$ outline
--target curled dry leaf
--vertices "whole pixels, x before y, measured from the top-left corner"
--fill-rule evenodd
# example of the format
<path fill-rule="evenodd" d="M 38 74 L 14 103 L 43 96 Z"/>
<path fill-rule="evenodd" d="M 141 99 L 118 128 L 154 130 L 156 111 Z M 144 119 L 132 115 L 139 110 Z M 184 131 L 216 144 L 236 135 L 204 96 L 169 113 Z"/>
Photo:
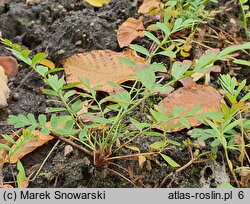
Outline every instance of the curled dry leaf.
<path fill-rule="evenodd" d="M 132 18 L 128 18 L 119 28 L 118 30 L 117 37 L 118 43 L 121 48 L 129 45 L 132 41 L 138 37 L 143 37 L 143 32 L 145 29 L 141 20 L 136 19 Z"/>
<path fill-rule="evenodd" d="M 10 78 L 14 78 L 16 75 L 18 71 L 18 64 L 15 58 L 7 56 L 0 56 L 0 109 L 6 107 L 7 105 L 7 99 L 9 96 L 10 91 L 7 85 L 7 77 Z"/>
<path fill-rule="evenodd" d="M 211 86 L 204 85 L 200 85 L 195 83 L 187 83 L 185 86 L 171 93 L 164 99 L 158 105 L 167 109 L 167 114 L 172 113 L 174 105 L 175 107 L 183 106 L 182 116 L 186 115 L 190 110 L 197 106 L 199 106 L 202 108 L 196 113 L 199 114 L 214 111 L 220 111 L 220 105 L 223 100 L 221 94 Z M 202 123 L 195 117 L 188 117 L 187 120 L 192 128 L 200 125 Z M 172 126 L 172 125 L 180 123 L 180 119 L 174 119 L 167 122 L 167 126 Z M 185 126 L 179 126 L 179 127 L 169 130 L 169 132 L 173 132 L 185 129 Z M 156 125 L 155 128 L 162 130 L 162 126 Z"/>
<path fill-rule="evenodd" d="M 160 8 L 161 2 L 158 0 L 144 0 L 142 5 L 140 7 L 138 11 L 138 13 L 144 14 L 148 14 L 151 10 L 156 8 Z"/>
<path fill-rule="evenodd" d="M 0 56 L 0 66 L 4 67 L 5 73 L 8 77 L 9 78 L 14 78 L 18 72 L 18 64 L 16 59 L 10 56 Z"/>
<path fill-rule="evenodd" d="M 139 157 L 138 155 L 138 160 L 139 168 L 142 169 L 143 167 L 143 165 L 146 161 L 146 157 L 141 155 Z"/>
<path fill-rule="evenodd" d="M 9 104 L 7 104 L 7 99 L 9 96 L 10 91 L 7 85 L 7 77 L 4 72 L 4 69 L 1 65 L 0 68 L 0 109 L 5 107 Z"/>
<path fill-rule="evenodd" d="M 135 75 L 135 70 L 131 67 L 120 61 L 120 58 L 127 58 L 133 61 L 138 64 L 138 66 L 145 63 L 145 59 L 138 56 L 134 51 L 128 50 L 127 51 L 118 53 L 110 50 L 96 50 L 89 52 L 76 54 L 66 59 L 61 62 L 65 70 L 67 83 L 79 82 L 81 78 L 89 80 L 91 87 L 102 86 L 98 90 L 109 92 L 111 92 L 116 89 L 107 82 L 113 82 L 119 84 L 124 82 L 130 80 L 134 79 Z M 87 93 L 89 90 L 83 85 L 79 85 L 78 87 L 84 89 Z"/>

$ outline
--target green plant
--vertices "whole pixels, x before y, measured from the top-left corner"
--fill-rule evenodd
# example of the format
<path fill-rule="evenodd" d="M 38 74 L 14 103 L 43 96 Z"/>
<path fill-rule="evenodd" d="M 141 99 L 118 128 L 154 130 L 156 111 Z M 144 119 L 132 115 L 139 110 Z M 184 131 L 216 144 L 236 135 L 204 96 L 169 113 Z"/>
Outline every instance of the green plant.
<path fill-rule="evenodd" d="M 218 3 L 218 1 L 216 0 L 187 0 L 189 1 L 183 0 L 170 0 L 165 3 L 165 7 L 164 18 L 165 22 L 167 19 L 168 21 L 174 16 L 170 14 L 178 15 L 176 16 L 185 19 L 190 19 L 190 18 L 202 21 L 210 17 L 211 15 L 211 11 L 206 10 L 205 8 L 208 3 Z"/>
<path fill-rule="evenodd" d="M 16 152 L 20 151 L 21 147 L 28 143 L 35 135 L 29 130 L 27 129 L 25 129 L 21 131 L 23 136 L 21 139 L 20 136 L 16 133 L 14 134 L 15 138 L 12 137 L 6 134 L 1 135 L 3 138 L 4 139 L 6 140 L 7 144 L 4 144 L 0 143 L 0 149 L 1 149 L 7 152 L 5 153 L 7 154 L 3 154 L 6 156 L 0 155 L 0 165 L 1 167 L 4 163 L 9 161 L 10 157 L 14 155 Z M 10 147 L 13 146 L 12 148 Z"/>
<path fill-rule="evenodd" d="M 250 33 L 248 29 L 248 19 L 250 16 L 249 5 L 247 5 L 248 1 L 249 0 L 239 0 L 240 5 L 242 12 L 242 22 L 245 32 L 248 37 L 250 37 Z"/>
<path fill-rule="evenodd" d="M 246 80 L 244 80 L 238 84 L 235 78 L 228 75 L 221 75 L 220 80 L 221 85 L 223 89 L 226 93 L 226 98 L 229 104 L 223 103 L 221 105 L 221 112 L 214 113 L 207 115 L 211 119 L 204 119 L 207 125 L 211 127 L 210 129 L 194 129 L 191 134 L 193 138 L 198 138 L 202 140 L 212 139 L 211 148 L 216 152 L 219 145 L 223 147 L 227 163 L 232 174 L 238 187 L 240 187 L 240 184 L 235 173 L 233 165 L 229 157 L 229 151 L 235 150 L 240 152 L 239 156 L 240 166 L 243 167 L 245 158 L 249 166 L 250 162 L 249 157 L 246 148 L 250 148 L 250 144 L 245 143 L 249 140 L 249 136 L 250 120 L 243 114 L 249 112 L 250 105 L 246 101 L 250 99 L 250 92 L 240 96 L 241 92 L 246 86 Z"/>
<path fill-rule="evenodd" d="M 156 92 L 167 92 L 173 90 L 172 85 L 183 75 L 190 66 L 185 68 L 183 71 L 177 70 L 178 66 L 174 69 L 173 73 L 175 77 L 172 81 L 164 85 L 157 83 L 156 71 L 165 71 L 166 69 L 163 65 L 155 63 L 151 64 L 148 69 L 139 70 L 136 74 L 137 79 L 132 87 L 124 87 L 130 90 L 123 90 L 101 100 L 97 100 L 96 87 L 90 87 L 88 80 L 82 79 L 81 81 L 88 89 L 91 93 L 84 93 L 76 94 L 73 90 L 67 90 L 73 88 L 80 83 L 77 83 L 65 85 L 64 79 L 52 74 L 63 69 L 57 68 L 51 70 L 47 67 L 39 65 L 39 62 L 48 56 L 43 53 L 38 53 L 33 58 L 29 58 L 30 50 L 21 50 L 20 46 L 12 43 L 7 40 L 1 40 L 4 44 L 10 47 L 9 49 L 18 59 L 23 61 L 36 71 L 42 77 L 49 88 L 43 89 L 44 93 L 58 99 L 49 100 L 57 103 L 58 107 L 48 108 L 47 113 L 52 113 L 65 112 L 64 116 L 54 114 L 49 118 L 43 114 L 39 115 L 37 119 L 31 114 L 26 115 L 9 116 L 8 122 L 16 128 L 20 128 L 25 127 L 30 130 L 38 130 L 43 134 L 51 134 L 55 136 L 59 136 L 68 137 L 81 143 L 89 150 L 85 150 L 86 153 L 93 152 L 95 165 L 101 164 L 111 155 L 114 144 L 116 140 L 124 136 L 128 128 L 124 123 L 125 118 L 137 107 Z M 88 107 L 90 111 L 86 114 L 90 119 L 91 124 L 86 125 L 78 114 L 83 106 L 83 100 L 93 102 Z M 145 125 L 146 129 L 138 132 L 131 132 L 129 135 L 135 134 L 137 138 L 143 132 L 152 128 L 152 124 L 149 123 Z M 121 88 L 125 88 L 117 84 L 111 83 L 112 85 Z M 142 84 L 138 89 L 137 84 Z M 108 104 L 111 101 L 116 104 Z M 107 116 L 111 111 L 111 116 Z M 46 124 L 50 122 L 50 127 Z"/>
<path fill-rule="evenodd" d="M 22 132 L 22 137 L 18 137 L 20 136 L 18 134 L 14 132 L 14 137 L 4 134 L 5 135 L 1 135 L 6 142 L 5 144 L 0 143 L 0 149 L 4 151 L 0 152 L 2 153 L 0 156 L 0 168 L 2 168 L 5 162 L 10 162 L 11 157 L 13 156 L 20 151 L 22 147 L 30 141 L 35 135 L 36 134 L 33 134 L 31 130 L 25 129 L 23 129 Z M 28 179 L 27 179 L 25 174 L 25 170 L 20 160 L 17 161 L 17 166 L 18 174 L 16 175 L 16 179 L 17 187 L 19 188 L 26 187 L 24 186 L 28 184 Z"/>
<path fill-rule="evenodd" d="M 24 167 L 23 166 L 23 165 L 19 159 L 17 162 L 17 170 L 19 171 L 16 177 L 17 180 L 17 184 L 18 188 L 23 188 L 27 187 L 27 179 Z"/>
<path fill-rule="evenodd" d="M 97 87 L 91 87 L 87 79 L 82 79 L 78 82 L 66 85 L 63 77 L 59 78 L 55 73 L 64 69 L 60 68 L 49 69 L 49 68 L 40 64 L 48 55 L 44 53 L 39 53 L 30 58 L 31 50 L 22 50 L 20 46 L 8 40 L 1 39 L 2 43 L 8 46 L 10 51 L 20 60 L 24 62 L 37 72 L 44 80 L 47 88 L 42 89 L 44 93 L 53 97 L 52 101 L 56 103 L 57 107 L 48 108 L 47 113 L 52 113 L 51 117 L 42 114 L 35 118 L 33 114 L 12 116 L 9 116 L 8 122 L 16 128 L 21 128 L 25 127 L 29 130 L 38 130 L 43 134 L 50 134 L 59 138 L 63 137 L 72 139 L 83 144 L 82 150 L 87 153 L 94 156 L 94 164 L 99 165 L 108 160 L 118 158 L 110 156 L 121 148 L 126 146 L 137 137 L 143 134 L 151 136 L 157 135 L 163 138 L 150 146 L 152 151 L 138 154 L 141 156 L 146 155 L 158 154 L 172 166 L 176 167 L 179 165 L 169 157 L 162 152 L 168 145 L 179 145 L 179 144 L 167 138 L 167 131 L 172 128 L 165 125 L 167 121 L 178 118 L 180 119 L 180 125 L 190 128 L 187 118 L 195 115 L 199 109 L 195 108 L 185 115 L 181 115 L 182 111 L 181 107 L 174 108 L 172 114 L 166 114 L 166 110 L 157 107 L 150 109 L 150 114 L 149 118 L 152 122 L 141 122 L 131 118 L 129 122 L 133 124 L 137 129 L 136 131 L 130 131 L 126 118 L 132 114 L 133 110 L 139 106 L 156 93 L 169 92 L 173 90 L 173 85 L 182 78 L 199 73 L 205 74 L 215 67 L 213 63 L 218 60 L 227 59 L 231 53 L 243 49 L 249 49 L 250 43 L 228 47 L 221 51 L 216 50 L 208 52 L 203 56 L 194 64 L 190 61 L 184 61 L 183 63 L 175 62 L 171 68 L 172 79 L 164 85 L 158 82 L 159 78 L 154 74 L 157 72 L 166 72 L 166 68 L 163 64 L 155 62 L 151 62 L 154 57 L 160 55 L 170 58 L 175 57 L 176 53 L 168 48 L 168 44 L 172 42 L 184 42 L 180 39 L 171 39 L 171 35 L 174 33 L 192 26 L 199 21 L 191 19 L 184 20 L 177 18 L 173 25 L 157 22 L 156 26 L 160 29 L 164 37 L 160 40 L 153 34 L 149 32 L 145 32 L 145 36 L 152 40 L 156 46 L 149 51 L 145 48 L 139 45 L 130 45 L 132 49 L 146 56 L 147 62 L 147 69 L 141 69 L 136 72 L 136 79 L 133 85 L 129 87 L 110 82 L 110 84 L 120 90 L 122 90 L 100 100 L 97 99 Z M 71 89 L 81 83 L 86 87 L 90 93 L 77 93 Z M 87 102 L 88 112 L 84 114 L 88 121 L 84 121 L 79 112 Z M 161 125 L 163 130 L 162 135 L 152 131 L 155 125 Z M 118 139 L 123 140 L 123 144 L 116 149 L 114 145 Z M 136 64 L 128 59 L 120 59 L 131 66 L 136 66 Z M 63 115 L 57 114 L 63 111 Z"/>

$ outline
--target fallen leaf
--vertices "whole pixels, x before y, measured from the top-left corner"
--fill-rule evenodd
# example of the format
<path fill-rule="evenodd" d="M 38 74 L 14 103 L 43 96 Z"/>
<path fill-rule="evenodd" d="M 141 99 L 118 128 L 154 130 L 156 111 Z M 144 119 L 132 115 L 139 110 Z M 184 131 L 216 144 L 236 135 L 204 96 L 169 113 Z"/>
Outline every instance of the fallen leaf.
<path fill-rule="evenodd" d="M 16 59 L 10 56 L 0 56 L 0 66 L 4 67 L 5 73 L 8 77 L 9 78 L 14 78 L 18 72 L 18 63 Z"/>
<path fill-rule="evenodd" d="M 143 37 L 143 32 L 145 29 L 141 20 L 136 19 L 132 18 L 128 18 L 119 28 L 118 30 L 117 37 L 118 43 L 121 48 L 127 46 L 135 39 L 139 37 Z"/>
<path fill-rule="evenodd" d="M 142 169 L 144 162 L 145 164 L 146 158 L 146 157 L 141 155 L 139 156 L 138 157 L 139 168 Z"/>
<path fill-rule="evenodd" d="M 125 147 L 131 150 L 140 152 L 140 149 L 138 147 L 134 146 L 125 145 Z"/>
<path fill-rule="evenodd" d="M 148 14 L 152 9 L 159 8 L 161 7 L 161 4 L 159 0 L 144 0 L 142 5 L 140 7 L 138 11 L 138 13 L 144 14 Z"/>
<path fill-rule="evenodd" d="M 0 88 L 1 86 L 0 91 L 0 109 L 6 107 L 8 105 L 7 102 L 7 98 L 9 97 L 10 91 L 7 85 L 8 79 L 7 81 L 7 77 L 4 72 L 4 68 L 0 65 Z"/>
<path fill-rule="evenodd" d="M 0 4 L 1 6 L 5 4 L 5 0 L 0 0 Z"/>
<path fill-rule="evenodd" d="M 96 50 L 89 52 L 76 54 L 66 59 L 61 62 L 65 70 L 67 83 L 71 83 L 80 81 L 80 78 L 88 79 L 91 87 L 102 86 L 98 90 L 109 92 L 115 91 L 115 87 L 111 86 L 108 82 L 113 82 L 119 84 L 129 80 L 133 80 L 135 77 L 135 70 L 131 67 L 120 61 L 120 58 L 127 58 L 139 64 L 145 64 L 145 59 L 138 56 L 134 51 L 128 50 L 127 51 L 118 53 L 110 50 Z M 83 85 L 79 85 L 78 87 L 84 89 L 87 93 L 89 90 Z"/>
<path fill-rule="evenodd" d="M 30 139 L 30 140 L 11 156 L 9 160 L 11 164 L 12 163 L 15 163 L 20 159 L 26 155 L 33 151 L 37 148 L 43 145 L 54 138 L 53 136 L 49 135 L 44 135 L 40 133 L 41 132 L 34 130 L 36 131 L 31 131 L 36 135 Z M 23 136 L 22 136 L 15 142 L 19 143 Z M 13 149 L 15 148 L 15 145 L 14 145 L 10 148 Z M 49 123 L 47 123 L 48 125 L 49 127 Z"/>
<path fill-rule="evenodd" d="M 91 5 L 95 7 L 102 7 L 104 3 L 105 4 L 106 4 L 110 2 L 110 0 L 84 0 L 87 2 Z"/>
<path fill-rule="evenodd" d="M 8 184 L 3 184 L 5 185 L 0 185 L 0 188 L 14 188 L 12 185 Z"/>
<path fill-rule="evenodd" d="M 20 188 L 27 188 L 29 186 L 29 182 L 30 182 L 29 178 L 25 178 L 22 182 Z"/>
<path fill-rule="evenodd" d="M 176 107 L 182 106 L 183 108 L 181 115 L 186 115 L 189 111 L 195 107 L 199 106 L 202 108 L 196 113 L 199 114 L 214 111 L 220 111 L 220 104 L 223 100 L 221 94 L 211 86 L 204 85 L 200 85 L 195 83 L 186 83 L 185 86 L 171 93 L 164 99 L 159 103 L 159 107 L 163 107 L 167 109 L 167 114 L 172 113 L 174 105 Z M 200 125 L 202 123 L 195 117 L 188 117 L 187 120 L 192 128 Z M 167 122 L 167 126 L 171 126 L 180 123 L 180 119 L 174 119 Z M 171 129 L 167 132 L 175 132 L 181 130 L 185 128 L 183 125 L 176 128 Z M 155 128 L 162 130 L 164 129 L 159 125 L 155 125 Z"/>

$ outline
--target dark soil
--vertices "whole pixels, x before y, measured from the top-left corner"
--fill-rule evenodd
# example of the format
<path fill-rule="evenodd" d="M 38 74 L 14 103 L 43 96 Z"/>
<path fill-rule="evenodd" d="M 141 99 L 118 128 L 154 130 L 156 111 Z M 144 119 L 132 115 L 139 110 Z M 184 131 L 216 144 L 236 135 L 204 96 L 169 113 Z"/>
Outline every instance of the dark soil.
<path fill-rule="evenodd" d="M 37 4 L 26 6 L 23 0 L 8 0 L 4 5 L 0 5 L 0 29 L 2 37 L 10 40 L 36 52 L 44 52 L 48 53 L 50 59 L 58 66 L 60 66 L 60 60 L 73 54 L 76 53 L 98 49 L 110 49 L 116 51 L 121 51 L 116 40 L 116 31 L 121 23 L 129 17 L 137 16 L 137 7 L 132 1 L 128 0 L 118 1 L 112 0 L 110 4 L 98 9 L 93 8 L 82 0 L 43 0 Z M 60 143 L 53 152 L 40 173 L 34 181 L 30 182 L 30 187 L 113 187 L 117 188 L 126 187 L 135 187 L 121 176 L 131 179 L 138 187 L 158 187 L 165 176 L 175 170 L 170 167 L 158 157 L 151 159 L 151 170 L 145 166 L 141 169 L 138 166 L 137 161 L 131 159 L 114 161 L 116 164 L 108 163 L 99 167 L 92 166 L 92 158 L 87 157 L 85 154 L 76 149 L 68 156 L 64 156 L 64 152 L 65 144 Z M 7 125 L 7 118 L 11 113 L 12 115 L 32 113 L 36 116 L 42 113 L 44 113 L 49 104 L 45 102 L 46 98 L 41 92 L 41 88 L 44 84 L 41 78 L 29 68 L 21 63 L 19 72 L 15 80 L 10 82 L 9 86 L 13 92 L 17 93 L 14 99 L 10 98 L 8 102 L 9 107 L 0 111 L 0 133 L 6 133 L 11 131 L 12 127 Z M 178 174 L 172 179 L 168 179 L 163 187 L 203 187 L 204 183 L 200 182 L 200 179 L 205 179 L 209 187 L 215 187 L 222 181 L 218 181 L 216 175 L 214 164 L 199 163 L 192 165 L 185 170 Z M 42 163 L 56 141 L 52 141 L 39 148 L 22 159 L 23 163 L 28 173 L 37 164 Z M 179 163 L 183 165 L 189 161 L 190 156 L 186 147 L 181 146 L 180 148 L 174 148 L 167 154 Z M 146 150 L 151 143 L 156 140 L 153 138 L 143 137 L 134 141 L 134 145 L 140 146 L 142 150 Z M 184 130 L 182 133 L 172 134 L 169 137 L 174 140 L 181 142 L 187 138 L 186 133 Z M 7 164 L 4 169 L 4 181 L 7 182 L 14 180 Z M 11 55 L 1 45 L 0 47 L 0 55 Z M 245 79 L 247 75 L 249 82 L 249 68 L 240 76 Z M 128 172 L 121 168 L 133 170 L 133 175 L 129 177 Z M 133 153 L 125 149 L 125 154 Z M 222 168 L 224 164 L 215 164 Z M 225 16 L 228 18 L 234 13 Z"/>

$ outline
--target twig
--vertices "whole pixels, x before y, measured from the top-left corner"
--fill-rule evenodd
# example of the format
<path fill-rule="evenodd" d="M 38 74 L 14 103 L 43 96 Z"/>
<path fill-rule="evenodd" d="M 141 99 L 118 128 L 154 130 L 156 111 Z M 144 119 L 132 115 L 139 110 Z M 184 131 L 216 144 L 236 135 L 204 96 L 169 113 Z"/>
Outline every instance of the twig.
<path fill-rule="evenodd" d="M 49 134 L 57 139 L 69 144 L 70 145 L 91 156 L 93 156 L 93 153 L 85 148 L 75 143 L 68 139 L 57 134 L 52 132 L 53 133 Z"/>
<path fill-rule="evenodd" d="M 30 182 L 34 181 L 40 172 L 46 162 L 54 150 L 60 142 L 60 141 L 59 139 L 50 151 L 42 163 L 37 172 L 33 178 L 29 180 Z"/>
<path fill-rule="evenodd" d="M 17 182 L 15 177 L 13 168 L 9 160 L 9 165 L 12 175 L 13 179 L 15 183 L 15 187 L 17 187 L 16 184 Z"/>
<path fill-rule="evenodd" d="M 160 188 L 164 185 L 167 180 L 168 179 L 174 175 L 182 171 L 188 167 L 192 164 L 193 164 L 193 163 L 196 159 L 197 158 L 193 156 L 193 154 L 191 146 L 188 146 L 188 150 L 191 157 L 190 161 L 183 166 L 177 169 L 176 171 L 172 172 L 171 173 L 166 175 L 162 181 L 159 186 Z"/>

